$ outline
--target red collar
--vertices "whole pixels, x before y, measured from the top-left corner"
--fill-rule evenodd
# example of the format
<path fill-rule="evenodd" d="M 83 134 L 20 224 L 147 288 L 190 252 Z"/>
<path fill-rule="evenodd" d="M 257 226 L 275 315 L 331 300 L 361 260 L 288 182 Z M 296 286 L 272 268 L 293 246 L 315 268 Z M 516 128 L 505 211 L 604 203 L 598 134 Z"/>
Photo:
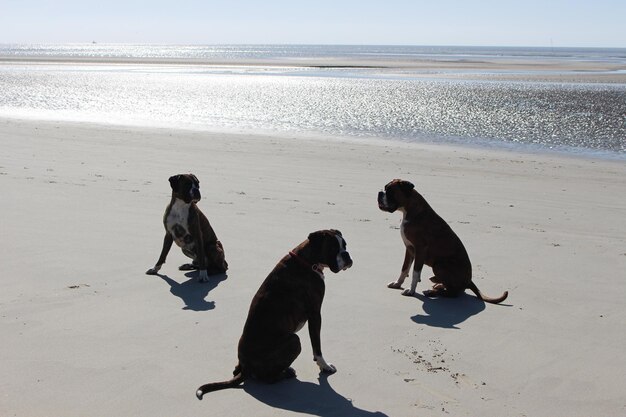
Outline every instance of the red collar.
<path fill-rule="evenodd" d="M 321 267 L 317 264 L 313 264 L 304 258 L 292 251 L 291 252 L 290 250 L 289 255 L 295 259 L 302 265 L 306 268 L 310 268 L 311 269 L 315 272 L 323 275 L 323 268 Z"/>

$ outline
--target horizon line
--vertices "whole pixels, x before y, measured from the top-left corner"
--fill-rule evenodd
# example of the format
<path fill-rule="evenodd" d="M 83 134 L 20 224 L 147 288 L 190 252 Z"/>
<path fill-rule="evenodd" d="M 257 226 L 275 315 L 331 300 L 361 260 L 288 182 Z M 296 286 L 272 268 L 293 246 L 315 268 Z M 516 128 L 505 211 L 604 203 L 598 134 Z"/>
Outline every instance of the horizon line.
<path fill-rule="evenodd" d="M 626 50 L 626 46 L 622 47 L 612 46 L 595 46 L 563 45 L 559 46 L 555 45 L 525 45 L 467 44 L 424 44 L 402 43 L 296 43 L 266 43 L 262 42 L 258 43 L 253 42 L 249 43 L 245 42 L 241 43 L 209 43 L 191 42 L 187 43 L 183 42 L 146 42 L 126 41 L 122 42 L 116 41 L 101 41 L 94 40 L 90 41 L 47 42 L 6 42 L 0 41 L 0 45 L 109 45 L 148 45 L 171 46 L 323 46 L 356 47 L 441 47 L 470 48 L 534 48 L 557 49 L 607 49 Z"/>

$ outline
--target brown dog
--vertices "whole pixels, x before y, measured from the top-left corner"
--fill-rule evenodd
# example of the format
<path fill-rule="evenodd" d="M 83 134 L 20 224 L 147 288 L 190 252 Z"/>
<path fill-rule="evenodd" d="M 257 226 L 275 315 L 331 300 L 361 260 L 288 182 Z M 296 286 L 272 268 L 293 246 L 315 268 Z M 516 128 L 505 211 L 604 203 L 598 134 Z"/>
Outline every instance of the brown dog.
<path fill-rule="evenodd" d="M 198 180 L 194 174 L 181 174 L 170 177 L 169 180 L 172 190 L 171 200 L 165 211 L 163 221 L 166 232 L 160 257 L 154 267 L 149 269 L 145 274 L 156 275 L 165 261 L 173 242 L 177 244 L 185 255 L 192 259 L 192 263 L 181 265 L 179 270 L 199 270 L 199 281 L 204 282 L 208 281 L 208 275 L 223 273 L 227 270 L 228 266 L 225 260 L 223 247 L 206 217 L 195 204 L 201 199 Z"/>
<path fill-rule="evenodd" d="M 397 280 L 388 284 L 389 288 L 400 288 L 409 273 L 411 265 L 414 261 L 411 287 L 403 291 L 402 295 L 414 295 L 417 283 L 420 282 L 420 276 L 424 263 L 432 268 L 434 275 L 430 280 L 434 283 L 432 290 L 423 291 L 426 296 L 439 296 L 454 297 L 468 289 L 474 292 L 478 298 L 490 303 L 499 303 L 505 300 L 509 293 L 505 291 L 499 298 L 491 298 L 483 295 L 472 281 L 472 267 L 467 253 L 461 241 L 446 222 L 435 212 L 421 195 L 414 189 L 414 185 L 407 181 L 396 179 L 386 185 L 385 190 L 378 193 L 378 205 L 381 210 L 392 213 L 398 210 L 402 212 L 401 235 L 406 247 L 405 257 L 400 276 Z"/>
<path fill-rule="evenodd" d="M 326 362 L 322 355 L 320 338 L 321 322 L 320 312 L 325 290 L 323 270 L 327 266 L 334 274 L 352 266 L 352 261 L 346 249 L 346 242 L 338 230 L 322 230 L 310 234 L 307 239 L 287 254 L 269 274 L 252 300 L 246 322 L 238 346 L 238 355 L 239 363 L 235 368 L 232 380 L 202 385 L 196 392 L 197 399 L 201 399 L 204 394 L 209 392 L 238 386 L 245 380 L 252 377 L 267 382 L 272 383 L 288 377 L 295 377 L 295 372 L 290 366 L 300 353 L 301 347 L 300 340 L 296 334 L 308 320 L 308 329 L 315 361 L 322 372 L 333 373 L 337 371 L 333 365 Z"/>

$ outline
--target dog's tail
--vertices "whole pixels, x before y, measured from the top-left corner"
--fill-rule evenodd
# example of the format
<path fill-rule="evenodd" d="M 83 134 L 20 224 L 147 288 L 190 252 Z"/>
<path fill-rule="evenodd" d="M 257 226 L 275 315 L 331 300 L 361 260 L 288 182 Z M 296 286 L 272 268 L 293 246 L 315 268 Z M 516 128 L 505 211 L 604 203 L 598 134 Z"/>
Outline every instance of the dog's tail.
<path fill-rule="evenodd" d="M 197 389 L 196 393 L 196 397 L 200 400 L 202 400 L 204 394 L 214 391 L 230 388 L 234 388 L 243 383 L 246 378 L 241 371 L 231 379 L 227 381 L 220 382 L 210 383 L 203 385 Z"/>
<path fill-rule="evenodd" d="M 494 298 L 483 295 L 477 287 L 471 280 L 468 286 L 468 288 L 480 299 L 486 302 L 496 304 L 500 303 L 505 300 L 508 296 L 508 291 L 505 291 L 500 297 Z"/>

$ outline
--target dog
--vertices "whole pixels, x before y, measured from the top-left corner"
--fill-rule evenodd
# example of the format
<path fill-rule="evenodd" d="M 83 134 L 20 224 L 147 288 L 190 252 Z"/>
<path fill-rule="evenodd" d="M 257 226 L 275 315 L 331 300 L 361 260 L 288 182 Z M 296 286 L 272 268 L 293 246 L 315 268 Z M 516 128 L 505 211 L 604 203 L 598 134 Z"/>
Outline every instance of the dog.
<path fill-rule="evenodd" d="M 385 186 L 384 190 L 378 193 L 378 205 L 381 210 L 392 213 L 398 210 L 404 213 L 400 229 L 402 238 L 406 247 L 405 256 L 399 279 L 388 284 L 389 288 L 400 289 L 404 281 L 408 277 L 412 263 L 414 262 L 411 285 L 409 289 L 405 289 L 401 294 L 411 296 L 415 294 L 416 287 L 420 280 L 421 272 L 424 264 L 432 268 L 434 276 L 430 279 L 434 284 L 431 290 L 424 291 L 424 295 L 431 297 L 439 296 L 448 297 L 456 297 L 469 288 L 479 298 L 483 301 L 496 304 L 505 300 L 509 294 L 506 290 L 500 297 L 494 298 L 488 297 L 481 293 L 477 287 L 472 281 L 472 269 L 469 257 L 465 248 L 461 241 L 451 228 L 431 207 L 426 201 L 414 188 L 412 183 L 398 179 L 394 179 Z"/>
<path fill-rule="evenodd" d="M 331 374 L 336 372 L 336 367 L 326 361 L 322 354 L 320 338 L 321 322 L 321 307 L 325 290 L 323 269 L 327 267 L 334 273 L 350 268 L 353 262 L 346 248 L 346 243 L 339 230 L 320 230 L 309 235 L 307 239 L 282 258 L 264 281 L 253 298 L 238 346 L 238 363 L 233 373 L 233 378 L 227 381 L 205 384 L 197 389 L 196 395 L 199 400 L 209 392 L 238 386 L 249 378 L 255 378 L 264 382 L 273 383 L 289 377 L 295 377 L 295 371 L 290 366 L 301 352 L 300 338 L 295 334 L 308 322 L 308 329 L 315 361 L 322 372 Z"/>
<path fill-rule="evenodd" d="M 223 247 L 206 217 L 197 206 L 201 198 L 199 187 L 199 182 L 196 176 L 192 174 L 179 174 L 169 178 L 172 191 L 171 201 L 166 208 L 163 221 L 166 232 L 160 256 L 154 267 L 145 272 L 149 275 L 156 275 L 165 261 L 173 242 L 177 244 L 185 255 L 192 259 L 192 263 L 180 265 L 179 270 L 199 270 L 199 281 L 208 282 L 208 276 L 226 272 L 228 265 L 226 261 Z"/>

